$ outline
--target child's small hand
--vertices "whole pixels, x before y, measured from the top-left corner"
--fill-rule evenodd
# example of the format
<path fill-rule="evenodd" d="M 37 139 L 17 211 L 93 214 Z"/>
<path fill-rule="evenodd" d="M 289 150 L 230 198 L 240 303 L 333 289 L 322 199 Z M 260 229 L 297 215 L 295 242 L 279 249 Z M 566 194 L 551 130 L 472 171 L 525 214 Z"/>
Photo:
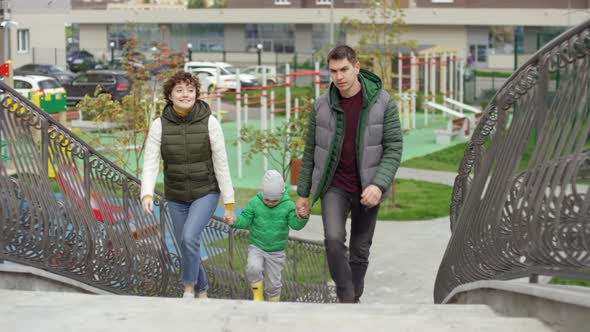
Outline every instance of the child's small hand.
<path fill-rule="evenodd" d="M 235 215 L 234 211 L 225 210 L 227 211 L 224 212 L 224 222 L 230 226 L 231 226 L 235 223 L 236 219 L 236 215 Z"/>

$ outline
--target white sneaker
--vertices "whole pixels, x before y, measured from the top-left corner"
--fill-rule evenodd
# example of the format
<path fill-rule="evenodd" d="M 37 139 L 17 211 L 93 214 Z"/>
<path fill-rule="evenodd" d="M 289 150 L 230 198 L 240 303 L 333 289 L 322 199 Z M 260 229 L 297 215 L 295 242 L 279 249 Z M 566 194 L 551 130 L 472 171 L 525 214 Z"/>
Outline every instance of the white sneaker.
<path fill-rule="evenodd" d="M 196 297 L 199 299 L 208 299 L 207 293 L 206 289 L 205 291 L 197 293 Z"/>
<path fill-rule="evenodd" d="M 184 292 L 183 297 L 185 299 L 194 299 L 194 293 L 188 292 Z"/>

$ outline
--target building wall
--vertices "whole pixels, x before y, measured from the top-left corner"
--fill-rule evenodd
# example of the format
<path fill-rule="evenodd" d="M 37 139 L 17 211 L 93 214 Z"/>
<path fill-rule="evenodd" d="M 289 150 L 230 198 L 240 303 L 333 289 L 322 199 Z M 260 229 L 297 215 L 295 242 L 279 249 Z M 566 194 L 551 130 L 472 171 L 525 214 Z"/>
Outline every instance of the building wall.
<path fill-rule="evenodd" d="M 13 13 L 28 14 L 58 14 L 62 15 L 69 11 L 71 7 L 70 4 L 70 0 L 24 0 L 9 0 L 12 4 Z"/>
<path fill-rule="evenodd" d="M 226 24 L 224 27 L 224 42 L 225 50 L 231 52 L 237 51 L 238 52 L 244 52 L 247 46 L 245 36 L 244 27 L 245 29 L 245 24 Z"/>
<path fill-rule="evenodd" d="M 553 8 L 568 9 L 566 8 L 578 9 L 589 8 L 590 4 L 588 0 L 453 0 L 449 3 L 435 3 L 431 0 L 416 0 L 417 7 L 436 7 L 469 8 L 535 8 L 539 9 L 546 8 Z"/>
<path fill-rule="evenodd" d="M 13 60 L 16 67 L 28 63 L 44 63 L 53 64 L 65 68 L 65 50 L 66 46 L 65 27 L 64 22 L 67 22 L 66 15 L 21 14 L 13 11 L 12 19 L 18 23 L 18 27 L 11 30 L 11 40 Z M 22 53 L 17 52 L 17 29 L 29 29 L 29 51 Z"/>
<path fill-rule="evenodd" d="M 80 37 L 80 49 L 87 50 L 93 54 L 97 60 L 106 60 L 111 56 L 107 54 L 108 48 L 108 39 L 107 24 L 80 24 L 79 39 Z"/>
<path fill-rule="evenodd" d="M 403 34 L 402 39 L 405 40 L 413 40 L 417 41 L 419 45 L 423 45 L 442 46 L 456 49 L 458 50 L 458 54 L 462 56 L 466 54 L 467 46 L 467 29 L 463 26 L 411 26 L 407 32 Z"/>
<path fill-rule="evenodd" d="M 312 32 L 312 24 L 295 24 L 295 49 L 297 53 L 313 53 Z"/>

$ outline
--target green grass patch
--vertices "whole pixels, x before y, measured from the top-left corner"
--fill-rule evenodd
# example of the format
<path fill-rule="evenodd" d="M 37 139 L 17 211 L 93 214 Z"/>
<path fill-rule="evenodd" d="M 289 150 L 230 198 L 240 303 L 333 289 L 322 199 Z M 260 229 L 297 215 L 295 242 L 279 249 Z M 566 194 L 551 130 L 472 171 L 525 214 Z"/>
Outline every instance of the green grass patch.
<path fill-rule="evenodd" d="M 511 76 L 512 74 L 512 72 L 505 72 L 493 71 L 489 71 L 475 70 L 475 76 L 480 77 L 486 77 L 503 78 L 507 78 Z"/>
<path fill-rule="evenodd" d="M 461 143 L 451 147 L 423 156 L 410 159 L 400 164 L 404 167 L 441 171 L 458 172 L 459 166 L 463 159 L 465 150 L 467 143 Z M 517 171 L 523 171 L 527 169 L 530 160 L 533 154 L 536 143 L 534 139 L 529 139 L 522 153 L 522 157 Z"/>
<path fill-rule="evenodd" d="M 550 284 L 565 285 L 579 286 L 586 287 L 590 287 L 590 281 L 586 280 L 585 280 L 566 279 L 562 278 L 555 277 L 551 279 Z"/>
<path fill-rule="evenodd" d="M 441 171 L 458 172 L 459 165 L 463 158 L 465 147 L 467 143 L 461 143 L 445 149 L 423 156 L 410 159 L 400 164 L 404 167 Z"/>

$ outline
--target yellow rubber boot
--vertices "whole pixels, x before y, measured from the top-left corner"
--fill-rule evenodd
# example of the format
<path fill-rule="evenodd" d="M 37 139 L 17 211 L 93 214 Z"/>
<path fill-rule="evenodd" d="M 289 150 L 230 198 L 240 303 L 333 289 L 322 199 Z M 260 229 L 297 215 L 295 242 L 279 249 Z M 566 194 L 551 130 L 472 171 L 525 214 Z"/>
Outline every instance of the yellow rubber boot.
<path fill-rule="evenodd" d="M 268 302 L 280 302 L 280 296 L 275 296 L 277 297 L 268 297 Z"/>
<path fill-rule="evenodd" d="M 253 301 L 264 301 L 263 288 L 263 283 L 264 282 L 260 281 L 256 283 L 252 283 L 251 285 L 253 296 Z"/>

